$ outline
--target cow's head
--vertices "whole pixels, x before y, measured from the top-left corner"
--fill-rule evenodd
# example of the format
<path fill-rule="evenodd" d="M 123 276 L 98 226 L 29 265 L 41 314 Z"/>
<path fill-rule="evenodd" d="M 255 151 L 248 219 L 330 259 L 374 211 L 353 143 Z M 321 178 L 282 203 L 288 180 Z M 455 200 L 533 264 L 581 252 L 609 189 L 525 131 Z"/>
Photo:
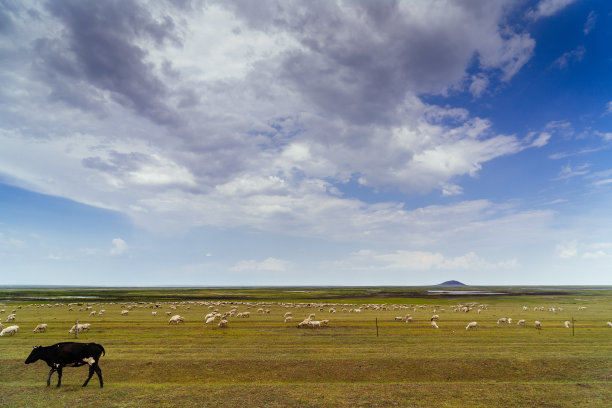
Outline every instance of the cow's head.
<path fill-rule="evenodd" d="M 25 364 L 29 364 L 34 362 L 38 360 L 43 356 L 41 354 L 42 350 L 42 346 L 35 346 L 30 354 L 25 361 Z"/>

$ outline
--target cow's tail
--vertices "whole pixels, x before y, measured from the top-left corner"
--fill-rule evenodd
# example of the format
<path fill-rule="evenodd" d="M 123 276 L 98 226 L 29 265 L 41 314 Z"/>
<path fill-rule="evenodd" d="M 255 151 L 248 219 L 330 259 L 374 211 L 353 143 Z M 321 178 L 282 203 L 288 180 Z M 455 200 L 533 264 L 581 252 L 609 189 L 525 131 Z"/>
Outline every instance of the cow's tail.
<path fill-rule="evenodd" d="M 104 356 L 105 354 L 105 350 L 103 346 L 99 344 L 98 345 L 102 351 L 102 355 Z"/>

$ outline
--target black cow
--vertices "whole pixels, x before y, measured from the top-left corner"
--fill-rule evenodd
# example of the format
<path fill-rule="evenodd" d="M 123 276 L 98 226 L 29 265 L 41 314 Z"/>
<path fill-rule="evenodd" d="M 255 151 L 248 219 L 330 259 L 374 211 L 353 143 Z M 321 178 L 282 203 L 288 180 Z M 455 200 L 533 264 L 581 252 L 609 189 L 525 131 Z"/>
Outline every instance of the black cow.
<path fill-rule="evenodd" d="M 76 367 L 89 364 L 89 375 L 83 386 L 85 387 L 93 376 L 94 370 L 99 377 L 100 387 L 103 387 L 103 382 L 101 370 L 98 365 L 99 358 L 106 353 L 101 344 L 91 343 L 63 342 L 50 346 L 36 346 L 25 361 L 25 364 L 30 364 L 40 359 L 46 362 L 51 369 L 47 381 L 47 386 L 49 386 L 51 377 L 55 370 L 58 374 L 58 380 L 57 387 L 61 386 L 62 369 L 66 366 Z"/>

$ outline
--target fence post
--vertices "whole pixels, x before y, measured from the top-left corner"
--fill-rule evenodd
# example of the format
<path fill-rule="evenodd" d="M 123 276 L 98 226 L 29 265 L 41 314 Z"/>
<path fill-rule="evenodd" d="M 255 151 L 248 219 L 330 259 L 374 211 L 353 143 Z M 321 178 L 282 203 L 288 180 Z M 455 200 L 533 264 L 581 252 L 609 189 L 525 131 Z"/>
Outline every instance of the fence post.
<path fill-rule="evenodd" d="M 574 336 L 574 318 L 572 315 L 572 336 Z"/>
<path fill-rule="evenodd" d="M 379 334 L 378 327 L 378 322 L 376 317 L 376 334 L 377 338 Z"/>
<path fill-rule="evenodd" d="M 79 331 L 78 326 L 78 319 L 76 319 L 75 322 L 75 339 L 78 339 L 78 335 Z"/>

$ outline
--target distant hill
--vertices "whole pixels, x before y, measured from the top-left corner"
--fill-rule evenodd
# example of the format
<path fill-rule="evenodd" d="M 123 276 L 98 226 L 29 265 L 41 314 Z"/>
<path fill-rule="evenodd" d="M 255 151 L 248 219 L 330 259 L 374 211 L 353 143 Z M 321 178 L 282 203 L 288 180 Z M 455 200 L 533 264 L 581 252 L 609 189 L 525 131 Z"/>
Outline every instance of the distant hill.
<path fill-rule="evenodd" d="M 467 286 L 467 285 L 458 281 L 454 280 L 449 280 L 451 281 L 446 281 L 442 283 L 437 285 L 438 286 Z"/>

